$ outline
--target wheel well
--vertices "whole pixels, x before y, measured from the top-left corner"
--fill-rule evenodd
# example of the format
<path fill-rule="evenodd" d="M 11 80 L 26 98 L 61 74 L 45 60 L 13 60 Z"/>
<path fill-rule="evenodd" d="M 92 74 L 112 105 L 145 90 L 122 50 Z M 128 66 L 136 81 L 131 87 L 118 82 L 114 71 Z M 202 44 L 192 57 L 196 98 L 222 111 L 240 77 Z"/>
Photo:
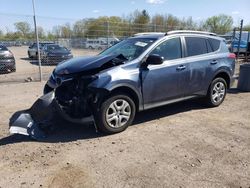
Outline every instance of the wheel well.
<path fill-rule="evenodd" d="M 109 96 L 112 95 L 119 93 L 120 94 L 124 94 L 128 95 L 134 102 L 136 107 L 137 112 L 139 109 L 139 100 L 138 96 L 134 90 L 128 87 L 124 86 L 125 87 L 121 87 L 115 88 L 115 89 L 111 91 Z"/>
<path fill-rule="evenodd" d="M 218 77 L 225 79 L 225 80 L 227 84 L 227 88 L 230 88 L 230 79 L 229 75 L 225 72 L 220 72 L 222 73 L 218 73 L 214 78 L 215 79 L 216 78 L 220 78 Z"/>

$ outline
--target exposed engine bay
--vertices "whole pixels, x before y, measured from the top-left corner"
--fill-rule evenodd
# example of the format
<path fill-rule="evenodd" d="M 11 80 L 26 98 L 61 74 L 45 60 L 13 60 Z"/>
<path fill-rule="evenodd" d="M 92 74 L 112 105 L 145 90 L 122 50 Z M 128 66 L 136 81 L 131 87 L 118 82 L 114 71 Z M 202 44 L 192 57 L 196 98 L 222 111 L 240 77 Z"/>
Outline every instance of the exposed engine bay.
<path fill-rule="evenodd" d="M 126 59 L 123 55 L 119 54 L 121 55 L 116 56 L 111 59 L 105 59 L 108 60 L 106 63 L 102 63 L 101 66 L 91 70 L 78 73 L 71 75 L 67 75 L 65 79 L 63 74 L 62 77 L 54 72 L 52 78 L 50 78 L 55 80 L 50 82 L 56 82 L 57 86 L 54 88 L 55 92 L 55 98 L 58 103 L 62 109 L 66 114 L 72 118 L 77 119 L 90 116 L 92 113 L 95 104 L 97 103 L 98 99 L 106 94 L 105 91 L 93 88 L 87 87 L 91 82 L 98 78 L 97 73 L 115 66 L 123 64 Z"/>

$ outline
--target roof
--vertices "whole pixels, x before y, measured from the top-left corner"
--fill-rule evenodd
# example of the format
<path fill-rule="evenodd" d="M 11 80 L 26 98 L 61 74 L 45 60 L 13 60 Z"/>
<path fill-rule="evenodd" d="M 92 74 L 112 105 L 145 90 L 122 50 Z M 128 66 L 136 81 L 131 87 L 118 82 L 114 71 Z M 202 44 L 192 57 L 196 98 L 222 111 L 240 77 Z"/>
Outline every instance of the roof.
<path fill-rule="evenodd" d="M 175 31 L 170 31 L 166 33 L 166 35 L 179 34 L 200 34 L 204 35 L 217 36 L 217 34 L 210 32 L 202 31 L 188 30 L 173 30 Z"/>
<path fill-rule="evenodd" d="M 134 34 L 134 37 L 137 38 L 149 38 L 156 39 L 161 38 L 165 36 L 172 35 L 189 34 L 205 35 L 217 37 L 217 34 L 209 32 L 203 31 L 186 30 L 173 30 L 175 31 L 170 31 L 166 33 L 162 32 L 147 32 Z"/>
<path fill-rule="evenodd" d="M 157 39 L 161 38 L 165 36 L 165 33 L 160 32 L 162 33 L 156 32 L 147 32 L 145 33 L 139 33 L 135 34 L 133 38 L 146 38 Z"/>

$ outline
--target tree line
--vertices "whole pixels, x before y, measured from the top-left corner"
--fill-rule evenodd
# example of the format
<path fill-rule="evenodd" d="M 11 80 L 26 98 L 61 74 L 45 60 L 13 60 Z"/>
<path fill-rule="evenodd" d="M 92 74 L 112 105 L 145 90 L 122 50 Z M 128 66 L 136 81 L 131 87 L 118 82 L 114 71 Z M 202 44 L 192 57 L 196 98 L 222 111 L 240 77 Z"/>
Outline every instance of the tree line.
<path fill-rule="evenodd" d="M 39 26 L 37 28 L 38 34 L 40 39 L 45 40 L 55 40 L 59 38 L 91 38 L 112 36 L 120 38 L 130 36 L 133 34 L 140 32 L 166 32 L 172 30 L 197 30 L 208 31 L 213 32 L 219 34 L 224 34 L 233 30 L 233 19 L 231 16 L 222 14 L 210 17 L 205 20 L 200 21 L 196 21 L 191 17 L 186 18 L 182 18 L 182 19 L 170 14 L 162 15 L 164 14 L 156 14 L 152 16 L 145 10 L 140 11 L 136 10 L 127 16 L 120 17 L 116 16 L 106 17 L 105 15 L 95 19 L 92 18 L 79 20 L 72 24 L 68 23 L 61 25 L 55 25 L 51 30 L 47 31 L 43 28 Z M 4 34 L 0 29 L 0 40 L 33 40 L 35 35 L 34 30 L 28 22 L 23 21 L 14 23 L 15 31 L 8 31 Z M 246 25 L 244 29 L 250 31 L 250 25 Z"/>

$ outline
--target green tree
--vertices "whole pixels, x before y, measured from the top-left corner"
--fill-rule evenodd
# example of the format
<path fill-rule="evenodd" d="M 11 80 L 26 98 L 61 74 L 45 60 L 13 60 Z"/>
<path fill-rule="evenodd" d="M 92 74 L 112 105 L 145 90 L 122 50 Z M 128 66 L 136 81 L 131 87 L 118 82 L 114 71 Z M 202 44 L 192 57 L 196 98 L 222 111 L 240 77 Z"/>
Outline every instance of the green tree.
<path fill-rule="evenodd" d="M 246 25 L 243 27 L 244 32 L 245 31 L 249 31 L 250 33 L 250 24 Z"/>
<path fill-rule="evenodd" d="M 211 32 L 213 32 L 219 34 L 225 34 L 227 32 L 231 31 L 233 24 L 233 19 L 232 17 L 227 15 L 221 14 L 222 15 L 214 16 L 213 16 L 209 18 L 205 21 L 204 28 Z"/>
<path fill-rule="evenodd" d="M 52 34 L 53 34 L 55 38 L 60 38 L 61 36 L 61 26 L 57 25 L 55 26 L 53 26 L 52 30 Z"/>
<path fill-rule="evenodd" d="M 147 11 L 146 10 L 138 11 L 140 10 L 135 10 L 133 14 L 132 15 L 132 24 L 133 24 L 132 26 L 135 33 L 140 32 L 144 32 L 148 31 L 148 25 L 150 21 L 150 17 Z"/>
<path fill-rule="evenodd" d="M 180 20 L 176 17 L 170 14 L 166 16 L 165 17 L 165 22 L 167 29 L 167 31 L 180 29 Z"/>
<path fill-rule="evenodd" d="M 190 30 L 197 30 L 198 27 L 196 22 L 193 21 L 192 17 L 188 17 L 187 19 L 183 18 L 180 22 L 179 28 L 180 27 L 179 29 Z"/>
<path fill-rule="evenodd" d="M 14 23 L 14 25 L 18 33 L 22 34 L 21 35 L 20 37 L 28 38 L 29 35 L 31 30 L 30 24 L 27 22 L 18 22 Z"/>
<path fill-rule="evenodd" d="M 85 36 L 88 38 L 107 37 L 108 25 L 109 24 L 108 22 L 109 18 L 107 17 L 100 17 L 96 19 L 88 19 L 86 22 L 86 29 Z"/>
<path fill-rule="evenodd" d="M 46 38 L 48 41 L 53 41 L 57 38 L 56 37 L 52 32 L 48 32 Z"/>
<path fill-rule="evenodd" d="M 62 25 L 60 29 L 61 29 L 61 37 L 64 38 L 70 38 L 72 35 L 72 31 L 69 23 L 65 23 L 67 24 Z"/>
<path fill-rule="evenodd" d="M 163 15 L 157 14 L 153 16 L 151 20 L 151 24 L 153 27 L 153 31 L 155 31 L 164 32 L 165 30 L 165 26 L 164 28 L 165 24 L 165 20 Z"/>
<path fill-rule="evenodd" d="M 0 38 L 1 40 L 4 36 L 3 32 L 4 31 L 0 30 Z"/>
<path fill-rule="evenodd" d="M 73 28 L 73 35 L 76 37 L 84 37 L 84 33 L 86 29 L 85 24 L 85 20 L 83 19 L 81 20 L 79 20 L 74 23 Z"/>

